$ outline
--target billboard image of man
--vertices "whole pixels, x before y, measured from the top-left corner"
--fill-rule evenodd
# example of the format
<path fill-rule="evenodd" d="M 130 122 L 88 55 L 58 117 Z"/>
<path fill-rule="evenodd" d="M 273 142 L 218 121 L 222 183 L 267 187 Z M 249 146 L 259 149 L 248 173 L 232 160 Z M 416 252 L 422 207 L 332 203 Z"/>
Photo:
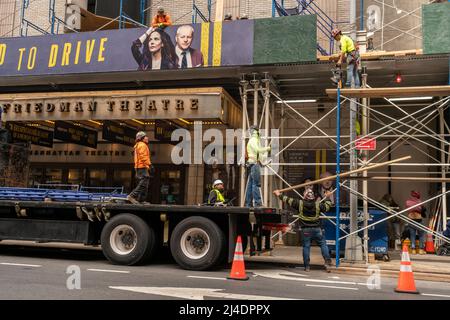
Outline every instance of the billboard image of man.
<path fill-rule="evenodd" d="M 176 52 L 178 59 L 179 68 L 185 68 L 200 67 L 204 65 L 203 55 L 202 55 L 201 51 L 193 48 L 191 48 L 192 43 L 194 34 L 194 28 L 189 25 L 183 25 L 178 28 L 176 35 Z"/>

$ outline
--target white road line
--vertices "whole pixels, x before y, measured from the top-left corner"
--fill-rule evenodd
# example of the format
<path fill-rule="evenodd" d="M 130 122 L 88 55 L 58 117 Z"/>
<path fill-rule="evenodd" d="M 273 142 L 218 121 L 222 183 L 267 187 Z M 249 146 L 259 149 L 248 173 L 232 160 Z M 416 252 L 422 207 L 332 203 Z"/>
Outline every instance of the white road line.
<path fill-rule="evenodd" d="M 42 267 L 42 265 L 36 265 L 28 264 L 12 263 L 0 263 L 2 265 L 14 266 L 31 267 Z"/>
<path fill-rule="evenodd" d="M 354 290 L 359 290 L 358 288 L 342 287 L 334 286 L 318 285 L 313 285 L 307 284 L 305 286 L 309 287 L 313 287 L 330 288 L 337 289 Z"/>
<path fill-rule="evenodd" d="M 213 277 L 199 276 L 186 276 L 189 278 L 207 279 L 218 280 L 228 280 L 225 278 L 217 277 Z"/>
<path fill-rule="evenodd" d="M 431 294 L 421 293 L 421 295 L 426 296 L 441 297 L 443 297 L 450 298 L 450 295 L 433 294 Z"/>
<path fill-rule="evenodd" d="M 119 273 L 127 273 L 127 274 L 131 272 L 129 271 L 116 270 L 100 269 L 87 269 L 88 271 L 101 272 Z"/>

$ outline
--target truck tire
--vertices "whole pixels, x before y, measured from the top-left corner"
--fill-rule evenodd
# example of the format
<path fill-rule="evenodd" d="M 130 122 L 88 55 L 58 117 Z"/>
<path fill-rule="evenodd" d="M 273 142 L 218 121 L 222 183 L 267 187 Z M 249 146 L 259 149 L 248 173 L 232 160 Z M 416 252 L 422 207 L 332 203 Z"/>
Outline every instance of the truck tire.
<path fill-rule="evenodd" d="M 170 240 L 170 246 L 172 255 L 176 262 L 184 269 L 197 271 L 209 269 L 220 263 L 221 258 L 226 250 L 226 240 L 223 232 L 212 220 L 198 216 L 194 216 L 185 219 L 178 223 L 172 232 Z"/>
<path fill-rule="evenodd" d="M 103 253 L 107 259 L 114 264 L 125 265 L 134 265 L 143 263 L 150 259 L 154 253 L 156 248 L 156 240 L 155 231 L 142 219 L 135 215 L 126 213 L 117 215 L 110 219 L 103 229 L 101 235 L 101 244 Z"/>

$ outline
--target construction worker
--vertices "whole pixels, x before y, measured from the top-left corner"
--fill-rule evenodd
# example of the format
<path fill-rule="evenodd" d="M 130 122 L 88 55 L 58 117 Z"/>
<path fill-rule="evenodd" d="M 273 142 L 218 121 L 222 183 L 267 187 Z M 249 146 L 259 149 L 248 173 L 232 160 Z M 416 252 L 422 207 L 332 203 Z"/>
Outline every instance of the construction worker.
<path fill-rule="evenodd" d="M 248 142 L 246 147 L 247 155 L 248 159 L 246 164 L 248 169 L 248 178 L 247 189 L 245 197 L 245 206 L 251 207 L 253 201 L 256 208 L 262 206 L 262 201 L 260 191 L 261 182 L 260 181 L 261 170 L 260 161 L 263 155 L 271 150 L 270 146 L 268 147 L 263 147 L 261 146 L 259 130 L 257 126 L 254 125 L 250 127 L 250 133 L 251 137 Z"/>
<path fill-rule="evenodd" d="M 224 21 L 232 21 L 232 14 L 230 13 L 226 13 L 224 17 Z"/>
<path fill-rule="evenodd" d="M 169 14 L 166 14 L 164 8 L 162 7 L 158 7 L 157 14 L 153 18 L 151 26 L 154 28 L 159 28 L 163 29 L 167 27 L 172 25 L 171 19 Z"/>
<path fill-rule="evenodd" d="M 136 179 L 138 183 L 135 189 L 127 196 L 127 200 L 134 204 L 144 202 L 147 198 L 150 176 L 150 166 L 151 168 L 150 154 L 148 144 L 149 141 L 146 132 L 141 131 L 136 134 L 136 143 L 134 147 L 134 164 L 136 175 Z"/>
<path fill-rule="evenodd" d="M 325 213 L 331 208 L 331 202 L 328 197 L 332 194 L 328 191 L 326 197 L 321 201 L 316 201 L 313 189 L 306 188 L 303 197 L 305 199 L 296 199 L 285 196 L 284 197 L 278 189 L 273 192 L 277 197 L 290 207 L 298 211 L 298 215 L 303 242 L 303 259 L 305 271 L 310 271 L 310 252 L 311 240 L 316 240 L 321 248 L 321 252 L 325 262 L 325 267 L 328 273 L 332 265 L 329 251 L 321 224 L 320 217 L 320 213 Z"/>
<path fill-rule="evenodd" d="M 211 205 L 219 205 L 224 204 L 225 200 L 225 199 L 222 193 L 224 190 L 224 184 L 222 180 L 218 179 L 216 180 L 215 180 L 212 186 L 212 190 L 210 192 L 208 199 L 208 204 Z"/>
<path fill-rule="evenodd" d="M 336 40 L 340 42 L 340 54 L 338 60 L 336 64 L 339 68 L 341 66 L 345 57 L 347 65 L 347 77 L 345 87 L 351 87 L 352 79 L 356 88 L 360 87 L 360 81 L 358 71 L 358 66 L 360 62 L 360 58 L 359 53 L 354 44 L 353 40 L 347 36 L 342 34 L 341 30 L 337 29 L 332 29 L 332 37 Z"/>

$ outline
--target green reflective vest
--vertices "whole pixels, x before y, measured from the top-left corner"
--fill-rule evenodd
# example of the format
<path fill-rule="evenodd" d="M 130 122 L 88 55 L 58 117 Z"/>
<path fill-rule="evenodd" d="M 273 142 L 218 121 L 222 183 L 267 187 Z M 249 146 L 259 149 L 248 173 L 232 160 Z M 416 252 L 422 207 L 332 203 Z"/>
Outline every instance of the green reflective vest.
<path fill-rule="evenodd" d="M 216 202 L 223 202 L 221 203 L 225 202 L 225 199 L 221 192 L 217 189 L 215 189 L 215 188 L 211 190 L 211 192 L 215 192 L 216 194 Z M 211 204 L 209 198 L 208 200 L 208 204 Z"/>

